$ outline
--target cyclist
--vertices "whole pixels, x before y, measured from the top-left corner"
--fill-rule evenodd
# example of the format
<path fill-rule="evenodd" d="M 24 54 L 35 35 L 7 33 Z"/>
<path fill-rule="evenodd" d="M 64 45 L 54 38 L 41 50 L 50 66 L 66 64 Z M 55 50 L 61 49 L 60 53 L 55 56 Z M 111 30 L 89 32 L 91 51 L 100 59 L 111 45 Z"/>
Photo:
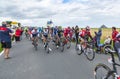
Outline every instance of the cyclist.
<path fill-rule="evenodd" d="M 58 45 L 61 45 L 59 44 L 60 42 L 60 38 L 61 38 L 63 34 L 63 30 L 59 27 L 58 28 L 57 34 L 58 38 Z"/>
<path fill-rule="evenodd" d="M 46 42 L 48 37 L 49 32 L 48 34 L 48 29 L 46 27 L 43 31 L 43 36 L 42 34 L 43 39 L 44 47 L 46 46 Z"/>
<path fill-rule="evenodd" d="M 55 29 L 54 27 L 53 31 L 54 40 L 58 49 L 59 46 L 58 41 L 59 43 L 58 31 L 58 26 L 55 26 Z"/>
<path fill-rule="evenodd" d="M 79 34 L 79 29 L 78 25 L 76 25 L 75 30 L 75 32 L 76 44 L 78 44 L 78 40 Z"/>
<path fill-rule="evenodd" d="M 72 27 L 72 41 L 75 41 L 75 29 L 76 28 Z"/>
<path fill-rule="evenodd" d="M 89 37 L 91 39 L 93 39 L 90 32 L 90 27 L 88 26 L 84 29 L 86 30 L 82 29 L 80 35 L 85 41 L 89 41 Z"/>
<path fill-rule="evenodd" d="M 34 41 L 36 38 L 36 44 L 38 45 L 39 31 L 38 33 L 37 28 L 33 28 L 32 32 L 31 30 L 31 37 L 33 42 Z M 32 41 L 32 45 L 33 43 Z"/>
<path fill-rule="evenodd" d="M 28 37 L 28 27 L 25 27 L 24 30 L 25 36 Z"/>
<path fill-rule="evenodd" d="M 68 27 L 68 32 L 70 39 L 71 41 L 72 39 L 73 32 L 72 28 Z"/>
<path fill-rule="evenodd" d="M 89 37 L 92 41 L 93 39 L 90 32 L 90 27 L 88 25 L 86 28 L 81 30 L 80 35 L 81 39 L 81 43 L 83 43 L 83 46 L 86 47 L 86 43 L 84 43 L 89 41 Z"/>
<path fill-rule="evenodd" d="M 40 36 L 41 41 L 42 39 L 43 28 L 42 27 L 38 27 L 38 31 Z"/>

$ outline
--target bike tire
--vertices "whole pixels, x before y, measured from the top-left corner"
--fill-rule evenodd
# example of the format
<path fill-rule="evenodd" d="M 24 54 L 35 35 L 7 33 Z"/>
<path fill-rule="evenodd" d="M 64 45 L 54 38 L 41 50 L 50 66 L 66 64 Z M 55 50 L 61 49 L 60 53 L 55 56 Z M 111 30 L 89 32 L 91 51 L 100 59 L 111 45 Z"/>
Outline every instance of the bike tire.
<path fill-rule="evenodd" d="M 91 61 L 95 58 L 95 52 L 93 48 L 89 47 L 87 47 L 84 52 L 85 55 L 88 60 Z"/>
<path fill-rule="evenodd" d="M 33 44 L 36 51 L 37 51 L 37 44 L 35 40 L 34 39 Z"/>
<path fill-rule="evenodd" d="M 37 51 L 37 44 L 34 46 L 36 51 Z"/>
<path fill-rule="evenodd" d="M 94 72 L 94 78 L 97 79 L 114 79 L 113 71 L 111 74 L 111 70 L 107 65 L 100 63 L 95 67 Z"/>
<path fill-rule="evenodd" d="M 49 46 L 47 42 L 46 49 L 46 53 L 47 53 L 51 52 L 49 50 Z"/>
<path fill-rule="evenodd" d="M 68 50 L 71 46 L 71 42 L 72 41 L 68 40 L 67 47 Z"/>
<path fill-rule="evenodd" d="M 109 48 L 113 50 L 112 46 L 110 45 L 105 45 L 103 48 L 103 53 L 105 54 L 109 54 L 107 53 L 109 52 L 105 51 L 108 47 Z"/>
<path fill-rule="evenodd" d="M 81 55 L 83 53 L 82 50 L 82 46 L 80 44 L 81 50 L 78 46 L 77 44 L 75 47 L 77 55 Z"/>
<path fill-rule="evenodd" d="M 60 45 L 60 51 L 63 52 L 64 50 L 64 44 L 61 40 Z"/>

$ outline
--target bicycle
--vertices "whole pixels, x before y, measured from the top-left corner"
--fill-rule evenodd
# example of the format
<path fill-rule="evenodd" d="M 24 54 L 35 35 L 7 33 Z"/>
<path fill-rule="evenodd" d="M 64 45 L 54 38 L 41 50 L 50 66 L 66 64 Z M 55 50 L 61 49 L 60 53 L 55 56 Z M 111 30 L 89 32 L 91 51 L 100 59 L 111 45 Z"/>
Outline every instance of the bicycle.
<path fill-rule="evenodd" d="M 29 35 L 28 37 L 28 32 L 25 32 L 25 35 L 28 40 Z"/>
<path fill-rule="evenodd" d="M 47 38 L 44 49 L 45 49 L 46 53 L 50 53 L 51 49 L 49 45 L 50 39 L 51 38 Z"/>
<path fill-rule="evenodd" d="M 64 38 L 63 37 L 64 36 L 60 37 L 59 43 L 60 49 L 60 51 L 63 52 L 64 50 Z"/>
<path fill-rule="evenodd" d="M 85 41 L 80 44 L 76 44 L 76 48 L 75 46 L 77 54 L 80 55 L 83 53 L 84 53 L 84 54 L 89 61 L 92 61 L 95 57 L 94 45 L 93 42 L 89 42 Z"/>
<path fill-rule="evenodd" d="M 94 75 L 95 79 L 120 79 L 120 75 L 117 74 L 117 70 L 116 66 L 120 66 L 120 64 L 117 64 L 115 61 L 114 54 L 112 54 L 116 52 L 112 50 L 113 49 L 107 48 L 104 50 L 107 51 L 111 56 L 112 57 L 108 59 L 108 62 L 112 64 L 113 69 L 112 69 L 106 65 L 101 63 L 100 63 L 95 67 L 94 71 Z M 105 70 L 105 74 L 101 71 Z M 98 73 L 101 72 L 103 73 Z M 103 75 L 103 76 L 102 77 L 102 75 Z"/>
<path fill-rule="evenodd" d="M 36 51 L 37 49 L 37 45 L 38 47 L 37 41 L 37 37 L 33 37 L 34 41 L 33 39 L 33 44 Z"/>
<path fill-rule="evenodd" d="M 64 36 L 61 36 L 59 42 L 59 44 L 61 52 L 65 51 L 64 50 L 65 44 L 67 47 L 68 50 L 71 46 L 71 41 L 69 36 L 65 38 Z"/>

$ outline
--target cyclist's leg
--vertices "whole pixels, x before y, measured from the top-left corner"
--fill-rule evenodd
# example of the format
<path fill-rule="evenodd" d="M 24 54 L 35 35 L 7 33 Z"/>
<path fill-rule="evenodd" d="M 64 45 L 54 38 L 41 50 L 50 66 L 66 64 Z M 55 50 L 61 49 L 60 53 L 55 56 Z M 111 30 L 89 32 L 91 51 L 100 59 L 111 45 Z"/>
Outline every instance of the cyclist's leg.
<path fill-rule="evenodd" d="M 38 41 L 39 37 L 37 35 L 35 39 L 36 39 L 36 43 L 38 46 Z"/>
<path fill-rule="evenodd" d="M 76 34 L 76 44 L 78 44 L 78 34 Z"/>
<path fill-rule="evenodd" d="M 34 43 L 34 38 L 32 34 L 31 33 L 31 37 L 30 35 L 32 42 L 32 44 L 34 44 L 33 41 Z"/>
<path fill-rule="evenodd" d="M 46 41 L 45 35 L 42 35 L 43 41 L 44 46 Z"/>
<path fill-rule="evenodd" d="M 58 35 L 58 44 L 60 47 L 60 41 L 61 35 Z"/>
<path fill-rule="evenodd" d="M 116 41 L 115 44 L 115 48 L 120 62 L 120 42 Z"/>
<path fill-rule="evenodd" d="M 59 47 L 59 36 L 57 34 L 57 44 Z"/>

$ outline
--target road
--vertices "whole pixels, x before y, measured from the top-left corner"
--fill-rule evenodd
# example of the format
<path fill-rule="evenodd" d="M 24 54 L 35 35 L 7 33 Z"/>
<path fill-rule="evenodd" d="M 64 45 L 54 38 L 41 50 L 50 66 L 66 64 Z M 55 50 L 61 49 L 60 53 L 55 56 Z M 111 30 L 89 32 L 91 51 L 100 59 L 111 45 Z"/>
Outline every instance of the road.
<path fill-rule="evenodd" d="M 66 48 L 64 52 L 59 52 L 61 51 L 57 49 L 52 45 L 49 46 L 54 49 L 53 50 L 53 51 L 49 53 L 50 54 L 45 53 L 45 51 L 43 47 L 43 45 L 41 42 L 38 46 L 38 50 L 36 52 L 32 45 L 30 41 L 28 39 L 24 38 L 23 39 L 21 42 L 15 43 L 14 44 L 10 52 L 10 56 L 13 58 L 6 60 L 5 58 L 4 60 L 3 54 L 0 58 L 0 79 L 94 79 L 93 73 L 94 67 L 95 67 L 97 63 L 104 63 L 108 65 L 111 65 L 107 62 L 107 58 L 110 56 L 100 54 L 96 54 L 96 56 L 94 60 L 92 61 L 88 61 L 84 55 L 83 53 L 81 56 L 79 56 L 77 55 L 74 48 L 76 47 L 74 46 L 76 45 L 72 44 L 71 48 L 67 50 Z"/>

